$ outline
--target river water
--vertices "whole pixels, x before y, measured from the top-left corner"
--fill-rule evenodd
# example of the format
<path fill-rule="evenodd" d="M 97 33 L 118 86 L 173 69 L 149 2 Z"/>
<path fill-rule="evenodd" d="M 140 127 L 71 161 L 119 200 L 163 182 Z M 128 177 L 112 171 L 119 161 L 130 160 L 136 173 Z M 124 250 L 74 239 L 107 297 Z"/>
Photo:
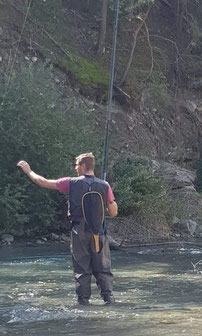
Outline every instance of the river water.
<path fill-rule="evenodd" d="M 62 249 L 59 245 L 55 247 L 18 248 L 6 247 L 0 249 L 0 335 L 41 336 L 72 335 L 76 336 L 85 335 L 98 335 L 113 336 L 117 335 L 138 336 L 161 336 L 168 335 L 177 336 L 181 335 L 192 336 L 202 336 L 202 275 L 200 271 L 202 255 L 202 247 L 173 246 L 132 249 L 112 252 L 112 268 L 114 275 L 114 294 L 116 298 L 116 305 L 106 306 L 100 298 L 94 280 L 92 284 L 93 292 L 90 306 L 86 307 L 77 305 L 71 263 L 71 256 L 63 245 Z"/>

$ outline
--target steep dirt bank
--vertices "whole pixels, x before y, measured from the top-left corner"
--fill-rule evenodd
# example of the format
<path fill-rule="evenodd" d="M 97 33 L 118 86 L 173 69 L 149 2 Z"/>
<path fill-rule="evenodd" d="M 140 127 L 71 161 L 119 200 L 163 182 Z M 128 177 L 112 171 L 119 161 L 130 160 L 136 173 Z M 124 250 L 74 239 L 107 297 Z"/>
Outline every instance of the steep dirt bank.
<path fill-rule="evenodd" d="M 41 6 L 41 14 L 36 16 L 40 10 L 39 5 L 31 8 L 27 17 L 25 16 L 27 7 L 21 7 L 14 1 L 1 5 L 0 37 L 1 41 L 1 70 L 4 74 L 16 69 L 25 62 L 44 62 L 52 65 L 56 81 L 63 77 L 66 83 L 67 91 L 69 86 L 73 89 L 72 94 L 76 96 L 85 97 L 85 102 L 93 112 L 94 117 L 97 121 L 97 130 L 102 134 L 105 129 L 106 106 L 101 103 L 106 101 L 106 92 L 108 88 L 108 68 L 110 60 L 110 49 L 103 55 L 103 59 L 97 59 L 92 48 L 96 40 L 95 28 L 97 24 L 92 15 L 96 13 L 96 8 L 91 8 L 91 20 L 87 22 L 88 15 L 85 6 L 76 2 L 61 8 L 56 6 L 54 22 L 52 18 L 52 7 Z M 161 159 L 192 167 L 199 155 L 199 149 L 201 140 L 202 118 L 202 107 L 200 90 L 189 90 L 184 85 L 172 91 L 161 83 L 157 77 L 153 83 L 149 78 L 145 83 L 143 89 L 140 89 L 140 79 L 135 72 L 131 78 L 132 72 L 139 68 L 144 69 L 151 57 L 147 45 L 147 38 L 142 31 L 127 84 L 124 90 L 128 91 L 132 99 L 126 102 L 119 92 L 115 91 L 115 100 L 112 112 L 111 135 L 111 147 L 117 155 L 129 156 L 135 154 Z M 166 8 L 165 4 L 158 3 L 148 19 L 152 38 L 164 26 L 167 35 L 153 41 L 153 48 L 159 48 L 166 53 L 166 59 L 170 59 L 167 65 L 165 74 L 169 79 L 168 83 L 174 81 L 175 74 L 171 72 L 175 56 L 174 48 L 167 48 L 165 38 L 170 43 L 174 28 L 169 21 L 171 8 Z M 119 31 L 117 58 L 117 77 L 123 72 L 124 64 L 123 60 L 127 58 L 127 49 L 124 43 L 130 43 L 130 33 L 124 34 L 124 39 Z M 121 17 L 119 27 L 125 31 L 130 28 L 129 22 Z M 111 30 L 109 30 L 107 48 L 111 46 Z M 161 68 L 162 59 L 157 59 Z M 121 51 L 118 50 L 121 43 Z"/>

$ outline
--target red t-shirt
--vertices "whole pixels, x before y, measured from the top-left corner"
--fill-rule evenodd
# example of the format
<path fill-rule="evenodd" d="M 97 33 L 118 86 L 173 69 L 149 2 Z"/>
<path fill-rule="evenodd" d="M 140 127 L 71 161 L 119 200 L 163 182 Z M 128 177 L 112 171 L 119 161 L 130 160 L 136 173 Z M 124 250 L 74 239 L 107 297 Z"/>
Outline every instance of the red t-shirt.
<path fill-rule="evenodd" d="M 58 191 L 62 193 L 68 194 L 70 190 L 70 182 L 71 178 L 69 177 L 65 177 L 58 179 L 56 182 L 56 186 Z M 113 191 L 112 190 L 110 186 L 109 185 L 107 196 L 107 203 L 113 202 L 115 198 L 114 197 Z"/>

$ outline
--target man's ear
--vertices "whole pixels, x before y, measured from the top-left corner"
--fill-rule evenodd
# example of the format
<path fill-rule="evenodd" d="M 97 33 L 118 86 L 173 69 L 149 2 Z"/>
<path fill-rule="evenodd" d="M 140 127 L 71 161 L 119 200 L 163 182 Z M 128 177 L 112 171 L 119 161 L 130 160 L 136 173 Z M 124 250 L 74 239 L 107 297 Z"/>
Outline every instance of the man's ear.
<path fill-rule="evenodd" d="M 81 166 L 83 172 L 87 171 L 86 170 L 86 164 L 84 163 L 82 163 Z"/>

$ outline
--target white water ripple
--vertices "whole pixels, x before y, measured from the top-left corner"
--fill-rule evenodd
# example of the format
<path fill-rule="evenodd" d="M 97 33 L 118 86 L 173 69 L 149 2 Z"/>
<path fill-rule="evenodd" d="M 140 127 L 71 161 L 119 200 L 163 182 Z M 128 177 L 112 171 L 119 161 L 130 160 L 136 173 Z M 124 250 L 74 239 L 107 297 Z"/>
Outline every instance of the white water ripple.
<path fill-rule="evenodd" d="M 71 306 L 67 307 L 63 306 L 52 308 L 32 306 L 30 305 L 17 305 L 12 311 L 9 315 L 10 317 L 8 324 L 16 323 L 20 323 L 24 324 L 29 323 L 46 321 L 55 320 L 61 320 L 65 319 L 73 321 L 82 318 L 96 319 L 99 317 L 100 321 L 102 318 L 113 319 L 120 319 L 127 318 L 128 312 L 124 313 L 116 310 L 108 309 L 110 307 L 106 307 L 103 310 L 99 304 L 97 307 L 101 308 L 101 310 L 96 308 L 92 306 L 82 308 L 78 308 L 75 306 Z M 138 314 L 129 312 L 129 315 L 134 315 L 135 316 Z"/>
<path fill-rule="evenodd" d="M 6 323 L 14 323 L 18 322 L 23 323 L 30 323 L 38 321 L 40 321 L 57 320 L 70 318 L 72 319 L 76 319 L 77 315 L 72 311 L 70 311 L 68 307 L 53 308 L 49 308 L 33 306 L 26 305 L 26 306 L 17 305 L 12 311 L 10 314 L 10 320 Z"/>

